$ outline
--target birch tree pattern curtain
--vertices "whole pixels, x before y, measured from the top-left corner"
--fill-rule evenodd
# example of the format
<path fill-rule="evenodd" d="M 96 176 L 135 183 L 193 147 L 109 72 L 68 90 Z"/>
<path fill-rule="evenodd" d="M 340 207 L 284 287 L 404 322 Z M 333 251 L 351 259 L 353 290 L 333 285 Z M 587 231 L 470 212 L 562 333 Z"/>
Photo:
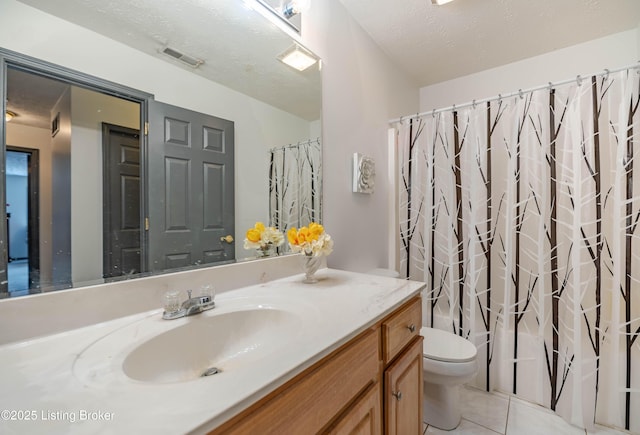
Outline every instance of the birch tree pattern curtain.
<path fill-rule="evenodd" d="M 479 370 L 475 382 L 480 388 L 503 390 L 552 409 L 572 423 L 589 429 L 595 422 L 640 432 L 640 228 L 640 176 L 633 176 L 640 166 L 636 160 L 640 150 L 639 71 L 633 70 L 581 79 L 569 84 L 528 93 L 398 123 L 401 269 L 408 277 L 428 283 L 424 296 L 427 326 L 449 330 L 472 341 L 478 349 Z"/>
<path fill-rule="evenodd" d="M 289 228 L 305 226 L 314 221 L 320 223 L 322 212 L 322 203 L 321 199 L 322 185 L 321 149 L 320 138 L 296 144 L 270 150 L 269 163 L 269 202 L 270 225 L 275 227 L 286 233 Z"/>

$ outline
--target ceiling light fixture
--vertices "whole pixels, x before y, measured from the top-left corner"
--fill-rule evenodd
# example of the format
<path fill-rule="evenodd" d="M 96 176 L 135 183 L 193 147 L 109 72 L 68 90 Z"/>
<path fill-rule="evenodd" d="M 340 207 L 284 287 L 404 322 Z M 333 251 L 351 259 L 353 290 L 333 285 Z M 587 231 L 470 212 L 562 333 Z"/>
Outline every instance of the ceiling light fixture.
<path fill-rule="evenodd" d="M 12 120 L 13 118 L 17 116 L 14 112 L 7 110 L 5 113 L 5 121 L 8 122 Z"/>
<path fill-rule="evenodd" d="M 300 13 L 309 9 L 310 5 L 310 0 L 292 0 L 284 6 L 282 12 L 284 16 L 288 19 Z"/>
<path fill-rule="evenodd" d="M 278 60 L 299 71 L 303 71 L 313 65 L 318 61 L 317 57 L 303 47 L 296 43 L 279 56 L 278 55 Z"/>
<path fill-rule="evenodd" d="M 437 5 L 442 5 L 450 2 L 454 0 L 431 0 L 432 4 Z"/>

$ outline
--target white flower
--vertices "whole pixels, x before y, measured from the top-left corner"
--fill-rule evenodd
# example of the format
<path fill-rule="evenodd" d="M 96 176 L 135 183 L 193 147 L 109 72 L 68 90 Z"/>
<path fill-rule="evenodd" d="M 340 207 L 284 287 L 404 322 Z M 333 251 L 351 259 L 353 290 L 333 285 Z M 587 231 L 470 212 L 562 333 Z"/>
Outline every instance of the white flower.
<path fill-rule="evenodd" d="M 262 234 L 261 239 L 262 244 L 270 244 L 277 247 L 284 243 L 284 235 L 280 231 L 273 227 L 267 227 Z"/>
<path fill-rule="evenodd" d="M 255 226 L 247 230 L 246 237 L 244 240 L 244 248 L 248 250 L 251 249 L 260 249 L 265 250 L 273 246 L 277 247 L 284 243 L 284 235 L 274 227 L 265 227 L 262 222 L 256 222 Z"/>

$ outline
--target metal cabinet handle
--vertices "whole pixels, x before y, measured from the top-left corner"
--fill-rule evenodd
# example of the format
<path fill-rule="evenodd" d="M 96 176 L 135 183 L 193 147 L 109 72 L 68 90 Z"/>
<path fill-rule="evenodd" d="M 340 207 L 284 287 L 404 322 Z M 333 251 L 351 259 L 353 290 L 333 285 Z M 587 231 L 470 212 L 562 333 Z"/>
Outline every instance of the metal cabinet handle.
<path fill-rule="evenodd" d="M 408 332 L 414 333 L 416 330 L 416 328 L 414 324 L 412 324 L 405 327 L 410 331 Z"/>
<path fill-rule="evenodd" d="M 399 390 L 398 392 L 392 392 L 392 394 L 399 402 L 402 398 L 402 394 Z"/>
<path fill-rule="evenodd" d="M 223 242 L 223 241 L 230 244 L 234 241 L 234 238 L 230 235 L 226 235 L 228 236 L 222 237 L 221 236 L 220 241 Z"/>

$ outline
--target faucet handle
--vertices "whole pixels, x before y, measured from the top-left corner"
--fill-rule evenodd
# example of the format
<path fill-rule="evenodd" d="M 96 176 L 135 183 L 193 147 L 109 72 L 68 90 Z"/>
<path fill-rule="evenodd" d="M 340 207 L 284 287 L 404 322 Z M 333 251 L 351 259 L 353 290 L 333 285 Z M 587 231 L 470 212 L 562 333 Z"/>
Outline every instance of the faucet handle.
<path fill-rule="evenodd" d="M 207 297 L 212 301 L 213 301 L 215 297 L 215 293 L 216 293 L 214 288 L 213 285 L 209 284 L 205 284 L 200 287 L 200 292 L 201 296 L 206 297 Z"/>
<path fill-rule="evenodd" d="M 180 292 L 176 290 L 171 290 L 173 291 L 168 291 L 164 294 L 163 299 L 164 312 L 168 313 L 177 312 L 180 308 L 180 302 L 179 300 Z"/>

